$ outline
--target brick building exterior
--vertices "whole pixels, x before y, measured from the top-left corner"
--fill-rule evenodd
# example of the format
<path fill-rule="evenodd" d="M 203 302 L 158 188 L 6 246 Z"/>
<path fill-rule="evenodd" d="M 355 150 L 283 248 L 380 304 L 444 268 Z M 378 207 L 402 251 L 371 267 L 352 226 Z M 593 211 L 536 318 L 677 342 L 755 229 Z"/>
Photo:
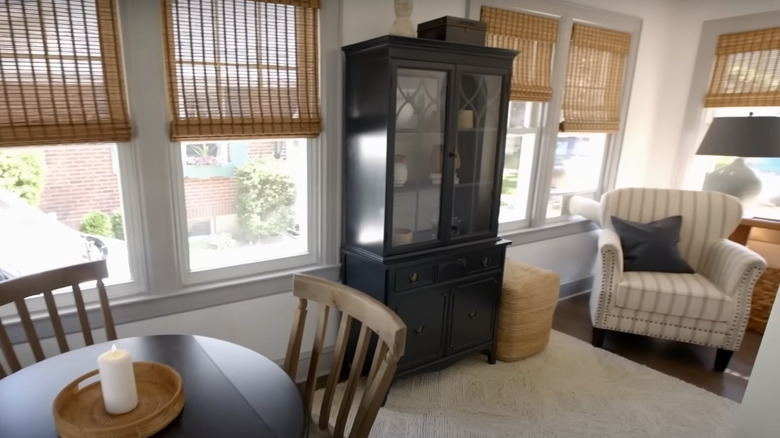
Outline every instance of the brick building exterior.
<path fill-rule="evenodd" d="M 83 217 L 89 212 L 96 210 L 111 214 L 120 209 L 121 201 L 118 173 L 118 161 L 113 147 L 104 145 L 75 145 L 44 148 L 42 158 L 44 164 L 44 189 L 38 206 L 44 212 L 56 214 L 57 219 L 69 226 L 77 229 Z M 185 177 L 184 184 L 187 214 L 189 220 L 205 220 L 235 215 L 237 182 L 233 176 Z M 286 149 L 283 144 L 272 141 L 256 141 L 243 143 L 246 149 L 244 160 L 258 156 L 267 156 L 282 159 L 286 159 Z"/>

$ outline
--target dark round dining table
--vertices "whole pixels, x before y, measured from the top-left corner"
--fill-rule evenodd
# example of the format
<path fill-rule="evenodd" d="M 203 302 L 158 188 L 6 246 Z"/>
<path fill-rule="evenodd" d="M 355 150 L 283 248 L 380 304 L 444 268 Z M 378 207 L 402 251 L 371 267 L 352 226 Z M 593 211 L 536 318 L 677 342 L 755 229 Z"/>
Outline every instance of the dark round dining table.
<path fill-rule="evenodd" d="M 121 339 L 85 347 L 51 357 L 25 368 L 0 380 L 0 438 L 57 438 L 52 413 L 52 403 L 59 392 L 69 383 L 97 367 L 97 356 L 111 348 L 112 344 L 131 353 L 134 361 L 147 361 L 163 363 L 177 370 L 182 379 L 185 398 L 184 407 L 180 415 L 153 437 L 253 437 L 300 438 L 304 436 L 306 417 L 299 391 L 294 383 L 278 365 L 264 356 L 247 348 L 225 341 L 207 337 L 190 335 L 156 335 Z"/>

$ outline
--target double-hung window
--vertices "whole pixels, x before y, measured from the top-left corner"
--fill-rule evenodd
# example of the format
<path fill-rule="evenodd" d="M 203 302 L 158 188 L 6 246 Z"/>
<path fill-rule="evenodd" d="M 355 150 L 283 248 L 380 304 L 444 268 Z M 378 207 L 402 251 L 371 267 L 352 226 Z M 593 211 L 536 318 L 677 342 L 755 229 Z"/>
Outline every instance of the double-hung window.
<path fill-rule="evenodd" d="M 164 0 L 166 61 L 170 118 L 170 140 L 177 145 L 178 162 L 175 182 L 179 196 L 178 222 L 185 283 L 286 268 L 314 261 L 316 245 L 313 223 L 317 218 L 316 205 L 309 194 L 314 183 L 311 170 L 316 164 L 316 140 L 321 130 L 318 69 L 318 1 L 188 0 Z"/>
<path fill-rule="evenodd" d="M 122 177 L 131 164 L 129 148 L 131 129 L 126 100 L 116 6 L 114 0 L 57 0 L 37 1 L 1 0 L 0 10 L 0 280 L 21 276 L 105 257 L 109 267 L 109 284 L 125 283 L 111 288 L 112 292 L 135 289 L 140 267 L 130 256 L 139 252 L 137 247 L 129 248 L 128 237 L 135 237 L 134 219 L 126 216 L 128 181 Z"/>
<path fill-rule="evenodd" d="M 484 0 L 471 2 L 470 15 L 487 23 L 487 45 L 519 51 L 513 69 L 499 222 L 503 231 L 540 227 L 568 220 L 567 202 L 574 195 L 597 197 L 614 185 L 623 127 L 641 21 L 635 18 L 556 1 L 519 0 L 502 2 Z"/>

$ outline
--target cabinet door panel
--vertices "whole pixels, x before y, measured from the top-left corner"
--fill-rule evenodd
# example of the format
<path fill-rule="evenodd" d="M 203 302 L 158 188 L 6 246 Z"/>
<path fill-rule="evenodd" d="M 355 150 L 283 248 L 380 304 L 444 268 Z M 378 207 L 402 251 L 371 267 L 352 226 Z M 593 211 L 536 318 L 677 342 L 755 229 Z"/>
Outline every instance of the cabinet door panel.
<path fill-rule="evenodd" d="M 444 355 L 444 338 L 445 314 L 447 307 L 448 288 L 434 288 L 399 294 L 394 297 L 394 309 L 407 325 L 407 331 L 405 353 L 399 363 L 399 370 L 407 369 L 419 364 L 431 361 Z"/>
<path fill-rule="evenodd" d="M 497 307 L 500 288 L 499 276 L 494 276 L 453 287 L 452 297 L 453 301 L 451 335 L 449 345 L 449 351 L 456 351 L 468 348 L 483 343 L 492 341 L 494 332 L 495 312 Z"/>
<path fill-rule="evenodd" d="M 503 77 L 499 74 L 486 74 L 462 71 L 457 74 L 457 123 L 455 171 L 453 175 L 452 215 L 450 237 L 454 239 L 464 237 L 491 233 L 493 226 L 493 214 L 496 192 L 496 163 L 502 148 L 502 127 L 505 122 L 502 106 Z"/>
<path fill-rule="evenodd" d="M 446 122 L 447 93 L 450 71 L 400 67 L 396 71 L 394 148 L 393 166 L 392 225 L 392 239 L 391 244 L 393 248 L 409 245 L 431 243 L 441 239 L 439 228 L 441 197 L 442 164 L 444 159 L 444 138 Z"/>

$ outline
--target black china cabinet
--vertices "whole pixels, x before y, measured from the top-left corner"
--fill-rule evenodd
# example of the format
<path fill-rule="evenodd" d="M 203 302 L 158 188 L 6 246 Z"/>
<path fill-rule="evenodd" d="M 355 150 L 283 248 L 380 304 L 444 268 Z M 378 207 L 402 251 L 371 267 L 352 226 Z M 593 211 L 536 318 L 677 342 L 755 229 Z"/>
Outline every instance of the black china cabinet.
<path fill-rule="evenodd" d="M 408 326 L 406 352 L 400 362 L 397 375 L 443 367 L 464 354 L 485 351 L 493 364 L 495 331 L 506 247 L 510 242 L 497 237 L 510 78 L 515 51 L 426 39 L 386 36 L 344 47 L 345 62 L 344 239 L 342 250 L 342 282 L 379 299 L 397 312 Z"/>

